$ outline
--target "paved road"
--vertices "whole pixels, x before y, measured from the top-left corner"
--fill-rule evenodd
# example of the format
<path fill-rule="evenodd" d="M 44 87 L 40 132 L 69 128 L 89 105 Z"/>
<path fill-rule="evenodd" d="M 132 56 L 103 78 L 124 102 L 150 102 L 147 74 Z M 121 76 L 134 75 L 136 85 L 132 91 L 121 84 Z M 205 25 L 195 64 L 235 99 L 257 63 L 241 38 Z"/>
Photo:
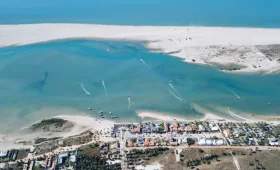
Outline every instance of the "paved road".
<path fill-rule="evenodd" d="M 178 148 L 186 149 L 193 148 L 197 148 L 204 149 L 202 148 L 209 149 L 215 149 L 213 148 L 222 149 L 251 149 L 255 150 L 256 148 L 257 147 L 262 150 L 270 150 L 268 149 L 275 150 L 280 150 L 280 147 L 263 146 L 196 146 L 198 145 L 187 146 L 183 145 L 185 146 L 164 146 L 162 147 L 175 148 L 173 149 Z M 148 147 L 126 147 L 125 150 L 140 149 L 158 148 L 158 146 L 152 146 Z"/>

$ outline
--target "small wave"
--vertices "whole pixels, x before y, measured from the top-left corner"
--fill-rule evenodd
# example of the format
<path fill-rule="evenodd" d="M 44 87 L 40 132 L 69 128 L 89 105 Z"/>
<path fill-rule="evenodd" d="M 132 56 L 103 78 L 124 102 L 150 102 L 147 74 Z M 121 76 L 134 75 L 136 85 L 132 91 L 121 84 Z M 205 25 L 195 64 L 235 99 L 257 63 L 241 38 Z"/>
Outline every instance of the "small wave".
<path fill-rule="evenodd" d="M 238 98 L 242 98 L 239 96 L 233 91 L 229 89 L 228 90 Z"/>
<path fill-rule="evenodd" d="M 84 92 L 88 95 L 92 94 L 86 90 L 82 83 L 82 82 L 81 80 L 81 84 L 80 84 L 82 89 L 83 89 Z"/>
<path fill-rule="evenodd" d="M 144 60 L 140 58 L 140 60 L 143 64 L 144 65 L 149 69 L 151 69 L 150 66 L 147 65 Z"/>
<path fill-rule="evenodd" d="M 131 101 L 130 97 L 128 97 L 128 113 L 130 111 Z"/>
<path fill-rule="evenodd" d="M 104 89 L 105 95 L 107 98 L 107 92 L 104 80 L 102 80 L 102 85 Z"/>
<path fill-rule="evenodd" d="M 179 97 L 174 94 L 171 90 L 167 88 L 167 89 L 169 92 L 171 94 L 177 99 L 181 101 L 182 103 L 183 100 Z"/>
<path fill-rule="evenodd" d="M 176 93 L 181 99 L 182 97 L 178 91 L 176 89 L 171 83 L 170 81 L 169 85 Z"/>

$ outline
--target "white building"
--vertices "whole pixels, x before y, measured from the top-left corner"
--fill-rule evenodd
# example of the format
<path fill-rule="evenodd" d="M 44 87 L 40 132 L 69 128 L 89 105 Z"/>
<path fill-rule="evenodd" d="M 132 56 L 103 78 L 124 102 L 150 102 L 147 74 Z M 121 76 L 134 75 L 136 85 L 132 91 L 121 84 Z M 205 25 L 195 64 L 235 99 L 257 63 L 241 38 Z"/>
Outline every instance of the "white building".
<path fill-rule="evenodd" d="M 8 153 L 8 151 L 0 150 L 0 157 L 6 157 Z"/>
<path fill-rule="evenodd" d="M 212 132 L 213 131 L 219 131 L 219 129 L 217 125 L 215 124 L 209 124 L 209 126 Z"/>
<path fill-rule="evenodd" d="M 201 146 L 220 146 L 225 145 L 225 142 L 221 139 L 213 140 L 215 139 L 208 139 L 202 138 L 197 140 L 197 144 Z"/>
<path fill-rule="evenodd" d="M 278 146 L 279 144 L 278 140 L 275 138 L 268 138 L 269 142 L 269 145 L 274 146 Z"/>
<path fill-rule="evenodd" d="M 198 127 L 200 132 L 204 132 L 205 131 L 205 127 L 203 125 L 199 124 Z"/>

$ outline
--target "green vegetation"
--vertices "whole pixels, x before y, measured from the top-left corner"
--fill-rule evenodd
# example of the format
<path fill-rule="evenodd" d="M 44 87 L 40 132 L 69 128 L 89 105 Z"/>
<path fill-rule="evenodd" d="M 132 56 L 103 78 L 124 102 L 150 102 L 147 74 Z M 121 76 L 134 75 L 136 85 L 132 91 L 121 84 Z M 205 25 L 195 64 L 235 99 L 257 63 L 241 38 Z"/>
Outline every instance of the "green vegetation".
<path fill-rule="evenodd" d="M 56 137 L 52 138 L 37 138 L 34 142 L 34 144 L 38 144 L 46 141 L 50 141 L 54 140 L 61 139 L 61 137 Z"/>
<path fill-rule="evenodd" d="M 57 118 L 53 118 L 51 119 L 45 119 L 38 123 L 34 124 L 30 127 L 30 129 L 35 130 L 39 129 L 40 128 L 44 128 L 45 126 L 54 125 L 57 127 L 61 127 L 68 121 L 61 119 Z"/>
<path fill-rule="evenodd" d="M 188 138 L 187 141 L 188 145 L 192 145 L 195 144 L 195 140 L 191 139 L 193 138 Z"/>
<path fill-rule="evenodd" d="M 96 144 L 89 144 L 91 145 L 80 146 L 82 147 L 78 148 L 78 155 L 87 156 L 95 157 L 99 157 L 99 148 L 98 146 L 100 145 Z"/>

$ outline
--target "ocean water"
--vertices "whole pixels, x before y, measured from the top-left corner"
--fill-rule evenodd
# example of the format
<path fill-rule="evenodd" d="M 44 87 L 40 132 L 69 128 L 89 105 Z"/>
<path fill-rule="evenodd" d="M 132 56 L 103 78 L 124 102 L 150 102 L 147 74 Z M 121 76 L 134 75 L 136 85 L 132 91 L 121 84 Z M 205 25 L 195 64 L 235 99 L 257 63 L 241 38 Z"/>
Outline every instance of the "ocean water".
<path fill-rule="evenodd" d="M 112 24 L 123 25 L 188 25 L 211 26 L 222 26 L 261 27 L 280 27 L 280 0 L 270 0 L 266 1 L 262 0 L 234 0 L 230 1 L 218 0 L 178 0 L 174 1 L 168 0 L 141 0 L 137 1 L 127 0 L 67 0 L 49 0 L 45 1 L 31 0 L 26 1 L 20 0 L 7 0 L 0 3 L 0 24 L 38 23 L 54 22 L 58 23 L 62 22 L 79 23 Z"/>
<path fill-rule="evenodd" d="M 203 114 L 194 109 L 193 104 L 197 104 L 224 117 L 230 117 L 225 108 L 229 107 L 239 113 L 243 112 L 262 115 L 279 114 L 280 76 L 276 75 L 265 76 L 261 75 L 238 75 L 223 73 L 212 67 L 188 64 L 183 62 L 179 59 L 162 54 L 151 53 L 139 43 L 78 40 L 66 40 L 16 47 L 0 48 L 0 132 L 8 132 L 30 124 L 41 119 L 63 114 L 78 114 L 98 116 L 99 110 L 112 111 L 114 115 L 120 116 L 121 120 L 134 121 L 140 120 L 136 115 L 135 110 L 148 110 L 171 113 L 188 117 L 201 117 Z M 274 0 L 264 1 L 260 0 L 234 1 L 210 0 L 178 0 L 174 1 L 166 0 L 143 0 L 139 1 L 123 0 L 67 0 L 51 0 L 45 1 L 31 0 L 27 1 L 17 0 L 7 0 L 0 3 L 0 24 L 48 23 L 81 23 L 131 25 L 178 25 L 248 27 L 280 27 L 280 1 Z M 93 111 L 87 111 L 90 106 Z M 129 97 L 131 102 L 129 107 Z"/>
<path fill-rule="evenodd" d="M 229 113 L 216 109 L 229 107 L 234 110 L 238 110 L 237 115 L 242 112 L 264 115 L 272 114 L 276 115 L 280 113 L 279 101 L 280 91 L 280 75 L 238 75 L 221 72 L 214 67 L 203 66 L 186 63 L 177 58 L 162 54 L 150 52 L 139 43 L 83 40 L 66 40 L 15 47 L 0 48 L 0 107 L 1 113 L 0 126 L 1 131 L 5 131 L 18 128 L 38 120 L 61 114 L 78 114 L 82 112 L 86 115 L 99 116 L 99 110 L 107 111 L 105 116 L 110 119 L 109 110 L 124 121 L 139 121 L 135 110 L 147 110 L 171 113 L 185 117 L 196 118 L 204 115 L 193 108 L 194 103 L 225 117 L 230 117 Z M 130 109 L 129 106 L 129 96 L 130 98 Z M 86 109 L 90 107 L 92 111 Z M 106 89 L 105 93 L 104 84 Z"/>

